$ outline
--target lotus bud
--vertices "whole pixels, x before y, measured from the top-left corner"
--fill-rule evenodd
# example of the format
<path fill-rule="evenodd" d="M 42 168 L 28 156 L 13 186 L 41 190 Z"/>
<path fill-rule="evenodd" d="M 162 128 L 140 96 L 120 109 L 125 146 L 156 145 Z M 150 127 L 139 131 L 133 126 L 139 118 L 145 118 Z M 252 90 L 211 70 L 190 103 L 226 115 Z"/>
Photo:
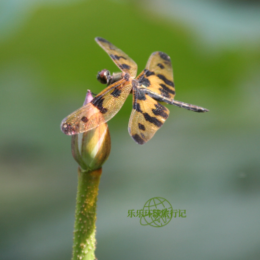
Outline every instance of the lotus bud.
<path fill-rule="evenodd" d="M 93 129 L 86 132 L 75 135 L 72 136 L 72 140 L 71 144 L 72 154 L 74 158 L 78 163 L 82 170 L 89 171 L 97 170 L 101 167 L 108 157 L 110 153 L 111 147 L 111 141 L 108 126 L 106 123 L 104 123 Z M 85 105 L 90 102 L 93 98 L 90 90 L 88 90 L 83 105 Z"/>

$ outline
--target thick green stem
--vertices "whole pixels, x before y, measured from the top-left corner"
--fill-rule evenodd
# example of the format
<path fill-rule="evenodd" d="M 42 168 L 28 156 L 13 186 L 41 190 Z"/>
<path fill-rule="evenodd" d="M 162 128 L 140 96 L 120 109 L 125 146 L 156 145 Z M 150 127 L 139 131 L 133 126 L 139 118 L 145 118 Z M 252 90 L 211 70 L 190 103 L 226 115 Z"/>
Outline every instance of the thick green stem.
<path fill-rule="evenodd" d="M 73 247 L 73 253 L 72 260 L 94 260 L 95 258 L 96 239 L 95 236 L 96 228 L 95 224 L 96 220 L 96 206 L 100 177 L 102 172 L 101 168 L 97 170 L 91 171 L 85 171 L 80 168 L 78 170 L 78 187 L 76 203 L 76 211 L 74 232 Z"/>

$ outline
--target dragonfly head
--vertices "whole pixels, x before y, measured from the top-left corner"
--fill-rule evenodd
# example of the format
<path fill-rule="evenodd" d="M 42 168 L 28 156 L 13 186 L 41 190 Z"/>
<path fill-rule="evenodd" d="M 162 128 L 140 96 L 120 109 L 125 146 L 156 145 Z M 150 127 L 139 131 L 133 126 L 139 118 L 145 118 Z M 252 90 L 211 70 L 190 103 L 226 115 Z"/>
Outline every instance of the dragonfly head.
<path fill-rule="evenodd" d="M 104 84 L 108 84 L 111 78 L 111 74 L 110 71 L 106 70 L 108 69 L 103 69 L 102 71 L 98 72 L 97 76 L 97 80 L 101 83 Z"/>

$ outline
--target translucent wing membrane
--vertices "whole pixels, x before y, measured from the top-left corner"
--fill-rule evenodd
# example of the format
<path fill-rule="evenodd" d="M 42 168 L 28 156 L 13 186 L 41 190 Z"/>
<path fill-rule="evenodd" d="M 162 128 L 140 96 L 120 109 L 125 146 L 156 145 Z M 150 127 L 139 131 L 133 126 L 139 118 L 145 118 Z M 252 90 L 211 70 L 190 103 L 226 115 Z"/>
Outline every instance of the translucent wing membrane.
<path fill-rule="evenodd" d="M 169 115 L 169 110 L 151 97 L 143 92 L 137 88 L 133 88 L 133 108 L 130 119 L 128 129 L 130 136 L 139 144 L 143 144 L 150 140 L 154 135 L 158 129 L 162 126 Z"/>
<path fill-rule="evenodd" d="M 196 112 L 207 112 L 208 110 L 202 107 L 197 106 L 174 100 L 175 94 L 175 90 L 173 76 L 173 71 L 170 58 L 168 55 L 162 52 L 153 52 L 148 61 L 145 69 L 137 78 L 138 81 L 141 88 L 145 89 L 146 93 L 156 100 L 162 102 L 170 104 L 190 110 Z"/>
<path fill-rule="evenodd" d="M 151 54 L 151 55 L 148 61 L 145 69 L 137 78 L 140 84 L 148 90 L 154 93 L 170 99 L 173 99 L 175 95 L 175 91 L 173 77 L 173 72 L 170 57 L 166 54 L 162 52 L 155 52 Z"/>
<path fill-rule="evenodd" d="M 95 39 L 98 44 L 107 52 L 110 57 L 120 69 L 124 72 L 129 73 L 131 77 L 135 78 L 137 73 L 137 64 L 127 55 L 122 51 L 108 41 L 102 38 L 98 37 L 95 38 Z"/>
<path fill-rule="evenodd" d="M 104 90 L 99 94 L 89 103 L 71 114 L 62 121 L 61 125 L 61 129 L 64 133 L 68 135 L 72 135 L 88 131 L 95 128 L 101 124 L 106 122 L 116 115 L 122 106 L 130 92 L 132 87 L 128 82 L 123 79 L 111 85 Z"/>

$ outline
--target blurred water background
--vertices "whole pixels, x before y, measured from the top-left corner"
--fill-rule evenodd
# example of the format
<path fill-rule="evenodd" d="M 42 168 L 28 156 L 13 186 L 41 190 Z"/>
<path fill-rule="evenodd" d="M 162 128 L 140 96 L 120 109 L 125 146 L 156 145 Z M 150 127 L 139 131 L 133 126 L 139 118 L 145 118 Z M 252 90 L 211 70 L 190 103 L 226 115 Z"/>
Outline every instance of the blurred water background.
<path fill-rule="evenodd" d="M 94 41 L 94 37 L 99 36 L 107 39 L 127 53 L 139 66 L 139 73 L 144 68 L 150 54 L 156 50 L 165 52 L 171 57 L 174 70 L 177 100 L 199 105 L 210 109 L 209 113 L 199 114 L 175 107 L 168 106 L 171 112 L 168 120 L 151 141 L 143 146 L 135 144 L 128 134 L 127 126 L 131 110 L 131 96 L 126 102 L 122 109 L 109 123 L 112 140 L 112 149 L 110 157 L 103 168 L 98 201 L 97 248 L 96 254 L 98 259 L 144 259 L 255 260 L 260 259 L 260 226 L 259 222 L 260 206 L 260 123 L 259 119 L 260 101 L 260 1 L 153 0 L 149 1 L 109 0 L 64 1 L 1 0 L 0 5 L 0 116 L 1 120 L 0 143 L 0 258 L 4 260 L 43 260 L 70 259 L 71 252 L 77 179 L 77 165 L 70 153 L 70 138 L 61 133 L 59 127 L 61 119 L 82 105 L 87 89 L 97 93 L 105 87 L 96 81 L 96 73 L 104 68 L 114 71 L 119 71 L 106 54 Z M 173 219 L 166 227 L 157 228 L 140 226 L 138 219 L 126 217 L 129 209 L 141 209 L 147 200 L 155 196 L 164 197 L 177 209 L 186 209 L 188 217 Z"/>

